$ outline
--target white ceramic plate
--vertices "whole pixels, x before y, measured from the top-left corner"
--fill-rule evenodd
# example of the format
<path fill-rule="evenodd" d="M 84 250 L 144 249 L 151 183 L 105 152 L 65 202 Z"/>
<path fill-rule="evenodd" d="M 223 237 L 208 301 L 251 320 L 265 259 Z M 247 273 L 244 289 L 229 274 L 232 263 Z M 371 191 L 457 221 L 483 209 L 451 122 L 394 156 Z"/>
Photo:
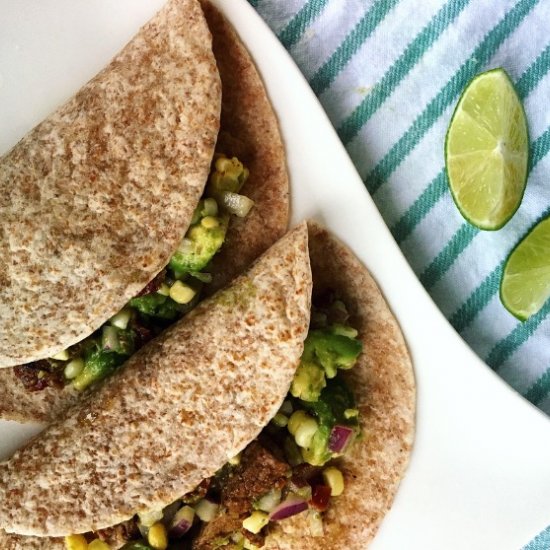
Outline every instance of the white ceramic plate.
<path fill-rule="evenodd" d="M 542 414 L 513 392 L 468 349 L 432 303 L 399 251 L 312 92 L 284 49 L 245 0 L 216 0 L 237 28 L 256 60 L 278 114 L 285 139 L 292 182 L 293 222 L 313 216 L 326 224 L 355 250 L 375 276 L 402 326 L 414 360 L 418 387 L 417 435 L 411 464 L 394 503 L 372 547 L 378 550 L 408 549 L 517 550 L 550 522 L 550 422 Z M 0 0 L 0 155 L 97 72 L 161 4 L 163 0 Z M 39 428 L 0 422 L 0 454 L 5 456 Z"/>

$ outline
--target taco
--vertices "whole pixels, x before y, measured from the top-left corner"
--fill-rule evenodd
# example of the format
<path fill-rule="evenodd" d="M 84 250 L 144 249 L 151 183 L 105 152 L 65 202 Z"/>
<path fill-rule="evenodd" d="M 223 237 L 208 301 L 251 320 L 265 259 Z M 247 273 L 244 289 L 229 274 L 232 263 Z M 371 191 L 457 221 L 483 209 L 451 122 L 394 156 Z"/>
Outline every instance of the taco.
<path fill-rule="evenodd" d="M 0 161 L 0 184 L 13 202 L 2 205 L 2 266 L 15 265 L 14 269 L 0 274 L 0 366 L 13 368 L 0 369 L 0 417 L 22 421 L 49 421 L 78 399 L 84 390 L 111 374 L 137 349 L 195 306 L 201 297 L 223 286 L 286 232 L 289 213 L 289 196 L 284 150 L 275 115 L 255 66 L 233 29 L 213 6 L 193 0 L 170 0 L 154 19 L 145 25 L 114 61 L 65 105 L 30 133 Z M 98 148 L 97 156 L 76 151 L 82 143 Z M 106 128 L 123 128 L 123 137 L 113 130 L 111 138 L 103 140 Z M 36 198 L 21 208 L 23 194 Z M 167 67 L 163 79 L 155 67 Z M 22 246 L 25 239 L 32 241 L 27 249 Z M 220 122 L 220 76 L 221 80 L 221 127 Z"/>
<path fill-rule="evenodd" d="M 313 305 L 310 310 L 311 287 L 305 226 L 300 226 L 272 247 L 245 275 L 201 305 L 151 345 L 141 351 L 106 385 L 70 410 L 66 420 L 55 423 L 0 468 L 0 541 L 7 550 L 26 548 L 158 550 L 173 549 L 363 549 L 371 541 L 392 502 L 408 462 L 414 431 L 415 388 L 412 367 L 399 327 L 366 269 L 345 246 L 316 224 L 309 225 L 309 246 L 313 279 Z"/>

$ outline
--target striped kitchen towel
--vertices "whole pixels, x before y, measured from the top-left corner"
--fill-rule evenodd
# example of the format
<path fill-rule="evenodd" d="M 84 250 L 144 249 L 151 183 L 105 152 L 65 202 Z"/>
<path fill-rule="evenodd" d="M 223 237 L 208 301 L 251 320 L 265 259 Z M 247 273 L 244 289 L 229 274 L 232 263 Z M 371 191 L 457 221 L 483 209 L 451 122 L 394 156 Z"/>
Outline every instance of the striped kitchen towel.
<path fill-rule="evenodd" d="M 499 284 L 505 259 L 514 246 L 534 223 L 550 214 L 550 0 L 249 0 L 293 56 L 326 110 L 388 226 L 420 280 L 453 326 L 480 357 L 527 399 L 550 415 L 550 301 L 527 322 L 519 322 L 503 308 L 499 298 Z M 524 200 L 511 221 L 497 232 L 480 231 L 466 222 L 459 214 L 450 195 L 444 168 L 443 146 L 447 126 L 460 93 L 475 74 L 496 67 L 504 67 L 511 76 L 527 113 L 530 137 L 530 172 Z M 550 550 L 550 527 L 528 544 L 523 550 Z"/>
<path fill-rule="evenodd" d="M 550 90 L 550 0 L 324 0 L 249 0 L 291 53 L 323 105 L 393 235 L 421 281 L 447 318 L 478 355 L 525 397 L 550 415 L 550 302 L 526 322 L 519 322 L 503 308 L 499 298 L 499 284 L 504 262 L 512 248 L 535 222 L 550 214 Z M 528 184 L 522 204 L 508 225 L 496 232 L 480 231 L 462 219 L 449 193 L 444 166 L 443 146 L 446 130 L 455 105 L 464 87 L 475 74 L 496 67 L 504 67 L 511 76 L 525 107 L 529 125 L 531 163 Z"/>

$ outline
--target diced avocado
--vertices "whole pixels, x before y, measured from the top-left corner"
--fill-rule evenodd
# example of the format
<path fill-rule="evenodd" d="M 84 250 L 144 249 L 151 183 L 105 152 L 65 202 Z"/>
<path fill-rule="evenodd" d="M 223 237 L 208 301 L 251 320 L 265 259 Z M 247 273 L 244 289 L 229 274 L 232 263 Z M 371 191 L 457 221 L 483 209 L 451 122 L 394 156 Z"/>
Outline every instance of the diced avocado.
<path fill-rule="evenodd" d="M 96 348 L 85 356 L 85 363 L 84 368 L 80 374 L 73 380 L 73 385 L 77 390 L 82 391 L 90 385 L 107 377 L 113 373 L 115 369 L 125 361 L 126 356 L 109 351 Z"/>
<path fill-rule="evenodd" d="M 340 424 L 352 426 L 358 426 L 358 416 L 346 417 L 346 411 L 357 408 L 353 394 L 341 376 L 337 377 L 328 381 L 327 385 L 321 393 L 319 399 L 315 402 L 303 402 L 302 404 L 305 409 L 314 413 L 321 425 L 326 425 L 331 429 L 336 424 Z"/>
<path fill-rule="evenodd" d="M 302 360 L 297 370 L 292 383 L 290 391 L 293 396 L 302 400 L 311 402 L 318 400 L 322 389 L 326 386 L 325 373 L 322 367 L 315 363 Z"/>
<path fill-rule="evenodd" d="M 349 418 L 345 412 L 356 407 L 353 394 L 340 376 L 328 381 L 326 386 L 322 391 L 317 401 L 313 402 L 302 402 L 302 406 L 316 417 L 319 427 L 307 449 L 302 449 L 302 455 L 305 461 L 313 465 L 322 465 L 332 458 L 332 454 L 328 448 L 331 431 L 336 424 L 346 425 L 358 430 L 358 417 L 354 416 Z"/>
<path fill-rule="evenodd" d="M 332 458 L 332 454 L 328 449 L 328 445 L 330 433 L 330 429 L 326 426 L 321 425 L 318 429 L 313 437 L 309 446 L 302 450 L 302 458 L 308 463 L 315 466 L 322 466 Z"/>
<path fill-rule="evenodd" d="M 174 272 L 177 278 L 181 278 L 185 274 L 202 270 L 219 250 L 224 242 L 228 224 L 228 217 L 224 215 L 213 219 L 217 219 L 219 223 L 215 226 L 206 226 L 200 222 L 190 228 L 182 242 L 170 260 L 169 266 Z"/>
<path fill-rule="evenodd" d="M 333 378 L 336 374 L 338 369 L 348 369 L 352 368 L 362 350 L 362 343 L 358 340 L 342 334 L 342 327 L 338 327 L 336 333 L 334 329 L 323 329 L 310 331 L 306 340 L 303 357 L 307 360 L 314 361 L 315 359 L 322 365 L 325 370 L 327 378 Z"/>
<path fill-rule="evenodd" d="M 155 292 L 137 297 L 130 300 L 130 305 L 146 316 L 166 320 L 173 320 L 177 318 L 183 313 L 192 308 L 190 304 L 195 305 L 195 300 L 185 305 L 177 303 L 168 296 Z"/>

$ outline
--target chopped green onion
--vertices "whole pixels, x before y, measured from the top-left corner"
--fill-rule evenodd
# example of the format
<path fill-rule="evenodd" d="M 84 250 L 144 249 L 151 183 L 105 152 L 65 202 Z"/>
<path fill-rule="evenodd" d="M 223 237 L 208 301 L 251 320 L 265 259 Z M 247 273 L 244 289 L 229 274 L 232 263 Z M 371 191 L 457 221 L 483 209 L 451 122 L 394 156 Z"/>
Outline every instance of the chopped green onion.
<path fill-rule="evenodd" d="M 288 417 L 280 413 L 277 413 L 272 420 L 272 423 L 276 426 L 280 428 L 283 428 L 287 426 L 288 422 Z"/>
<path fill-rule="evenodd" d="M 219 509 L 219 505 L 203 497 L 195 506 L 195 513 L 199 519 L 205 522 L 209 522 L 213 520 L 217 515 Z"/>
<path fill-rule="evenodd" d="M 198 272 L 192 271 L 194 272 L 189 272 L 189 275 L 198 280 L 204 283 L 211 283 L 212 281 L 212 274 L 208 273 Z"/>
<path fill-rule="evenodd" d="M 242 524 L 243 528 L 255 534 L 259 533 L 263 527 L 265 527 L 269 523 L 269 518 L 268 514 L 260 511 L 254 511 L 249 517 L 243 520 Z"/>
<path fill-rule="evenodd" d="M 261 511 L 269 513 L 281 502 L 282 493 L 280 489 L 273 489 L 264 495 L 253 504 L 254 508 Z"/>
<path fill-rule="evenodd" d="M 71 380 L 77 377 L 81 373 L 84 368 L 84 363 L 83 359 L 79 358 L 75 358 L 67 363 L 64 370 L 64 374 L 65 378 Z"/>
<path fill-rule="evenodd" d="M 313 510 L 309 510 L 308 514 L 308 518 L 309 531 L 312 537 L 323 537 L 324 533 L 323 522 L 321 514 L 317 511 Z"/>
<path fill-rule="evenodd" d="M 58 353 L 52 356 L 51 358 L 55 360 L 64 361 L 68 360 L 69 359 L 69 355 L 68 350 L 63 350 Z"/>
<path fill-rule="evenodd" d="M 119 349 L 120 345 L 118 335 L 118 329 L 114 326 L 109 326 L 107 325 L 103 327 L 102 334 L 102 339 L 101 344 L 103 349 L 109 351 L 115 351 Z"/>
<path fill-rule="evenodd" d="M 131 318 L 132 312 L 129 308 L 124 308 L 113 316 L 110 320 L 110 324 L 118 328 L 125 330 L 127 327 Z"/>
<path fill-rule="evenodd" d="M 153 509 L 146 512 L 138 513 L 138 517 L 139 521 L 142 525 L 146 527 L 150 527 L 163 519 L 163 513 L 162 509 Z"/>
<path fill-rule="evenodd" d="M 229 191 L 222 191 L 219 195 L 221 206 L 230 213 L 242 218 L 246 217 L 254 205 L 254 201 L 245 196 Z"/>
<path fill-rule="evenodd" d="M 349 338 L 356 338 L 358 334 L 357 330 L 351 327 L 339 324 L 335 324 L 332 328 L 334 334 L 348 337 Z"/>
<path fill-rule="evenodd" d="M 218 212 L 218 206 L 216 200 L 213 198 L 209 198 L 205 199 L 204 204 L 202 211 L 203 216 L 207 217 L 210 216 L 217 216 Z"/>

